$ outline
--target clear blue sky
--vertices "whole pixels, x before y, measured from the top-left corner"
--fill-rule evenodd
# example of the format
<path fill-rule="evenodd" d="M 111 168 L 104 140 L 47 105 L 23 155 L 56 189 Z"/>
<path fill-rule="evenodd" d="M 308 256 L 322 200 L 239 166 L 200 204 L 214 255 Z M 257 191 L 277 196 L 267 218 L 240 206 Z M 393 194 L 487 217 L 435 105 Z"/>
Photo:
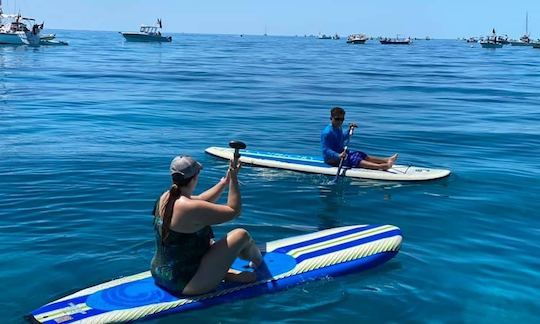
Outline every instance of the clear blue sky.
<path fill-rule="evenodd" d="M 397 35 L 417 37 L 449 38 L 488 35 L 494 27 L 498 33 L 516 38 L 525 33 L 525 14 L 529 12 L 529 32 L 534 39 L 540 38 L 540 0 L 520 0 L 512 1 L 490 0 L 334 0 L 155 0 L 3 0 L 5 13 L 12 12 L 15 8 L 23 14 L 45 22 L 46 29 L 105 30 L 114 31 L 137 30 L 140 24 L 153 24 L 158 17 L 162 18 L 165 32 L 240 34 L 263 34 L 266 26 L 269 35 L 339 34 L 343 36 L 353 33 L 364 33 L 371 36 L 393 36 Z"/>

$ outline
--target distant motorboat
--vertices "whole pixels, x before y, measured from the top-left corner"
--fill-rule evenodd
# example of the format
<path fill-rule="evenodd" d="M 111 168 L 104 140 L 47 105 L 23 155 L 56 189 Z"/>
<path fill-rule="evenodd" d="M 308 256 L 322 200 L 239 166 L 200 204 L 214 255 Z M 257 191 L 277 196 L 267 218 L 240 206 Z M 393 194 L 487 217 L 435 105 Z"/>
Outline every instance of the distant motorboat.
<path fill-rule="evenodd" d="M 502 43 L 498 43 L 487 41 L 481 41 L 480 43 L 483 49 L 484 48 L 502 48 L 503 46 L 503 44 Z"/>
<path fill-rule="evenodd" d="M 55 39 L 56 35 L 54 34 L 47 34 L 45 35 L 41 35 L 40 38 L 41 41 L 46 40 L 51 40 Z"/>
<path fill-rule="evenodd" d="M 503 36 L 497 36 L 498 41 L 504 45 L 510 44 L 510 40 L 509 42 L 508 37 L 507 35 Z"/>
<path fill-rule="evenodd" d="M 362 34 L 352 34 L 347 37 L 347 39 L 346 43 L 351 44 L 364 44 L 368 39 L 368 37 L 366 35 Z"/>
<path fill-rule="evenodd" d="M 319 34 L 318 39 L 332 39 L 332 36 L 331 36 L 324 34 Z"/>
<path fill-rule="evenodd" d="M 479 42 L 483 48 L 502 48 L 504 44 L 496 37 L 487 37 L 486 39 L 482 40 Z"/>
<path fill-rule="evenodd" d="M 532 40 L 527 36 L 529 35 L 525 35 L 521 37 L 520 40 L 510 40 L 509 43 L 513 46 L 532 46 Z"/>
<path fill-rule="evenodd" d="M 340 38 L 340 36 L 336 33 L 333 37 L 332 35 L 332 39 L 337 40 L 341 39 Z"/>
<path fill-rule="evenodd" d="M 41 39 L 40 44 L 40 45 L 55 46 L 67 46 L 68 44 L 67 42 L 54 39 Z"/>
<path fill-rule="evenodd" d="M 483 48 L 502 48 L 504 44 L 497 38 L 495 37 L 487 37 L 487 38 L 482 40 L 479 42 Z"/>
<path fill-rule="evenodd" d="M 540 39 L 536 42 L 531 42 L 531 43 L 533 47 L 533 48 L 540 49 Z"/>
<path fill-rule="evenodd" d="M 477 43 L 478 41 L 478 39 L 474 37 L 471 37 L 466 40 L 468 44 L 469 43 Z"/>
<path fill-rule="evenodd" d="M 400 37 L 392 38 L 388 38 L 384 37 L 379 40 L 381 44 L 388 45 L 386 44 L 395 45 L 408 45 L 412 42 L 411 41 L 410 37 L 406 38 L 398 38 Z"/>
<path fill-rule="evenodd" d="M 67 46 L 68 44 L 67 42 L 59 40 L 56 39 L 56 35 L 54 34 L 49 34 L 45 35 L 42 35 L 40 38 L 40 45 L 55 46 Z"/>
<path fill-rule="evenodd" d="M 481 46 L 484 48 L 493 48 L 491 49 L 498 48 L 502 48 L 505 43 L 509 43 L 508 42 L 504 37 L 498 36 L 496 34 L 495 29 L 493 29 L 492 34 L 491 36 L 488 36 L 480 41 Z"/>
<path fill-rule="evenodd" d="M 156 25 L 154 26 L 145 25 L 141 25 L 139 32 L 120 32 L 124 37 L 126 41 L 133 42 L 172 42 L 172 36 L 164 36 L 161 34 L 162 24 L 161 19 L 158 19 Z"/>

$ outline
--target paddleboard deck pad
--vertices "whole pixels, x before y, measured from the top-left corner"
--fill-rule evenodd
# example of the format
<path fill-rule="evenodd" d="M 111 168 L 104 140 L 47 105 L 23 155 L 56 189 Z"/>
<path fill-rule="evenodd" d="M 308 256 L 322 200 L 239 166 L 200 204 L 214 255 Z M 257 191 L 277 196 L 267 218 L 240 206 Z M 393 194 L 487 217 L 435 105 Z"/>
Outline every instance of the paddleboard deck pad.
<path fill-rule="evenodd" d="M 242 150 L 241 153 L 240 161 L 244 163 L 259 166 L 311 173 L 323 174 L 327 175 L 336 176 L 338 168 L 330 166 L 324 162 L 321 157 L 258 151 L 246 150 Z M 434 169 L 422 167 L 402 165 L 394 165 L 390 170 L 373 170 L 361 168 L 342 168 L 341 172 L 341 176 L 356 178 L 379 180 L 404 181 L 419 181 L 439 179 L 449 175 L 451 171 L 444 169 Z M 233 157 L 234 149 L 230 148 L 216 147 L 208 147 L 205 152 L 214 156 L 230 160 Z"/>
<path fill-rule="evenodd" d="M 262 246 L 264 261 L 257 269 L 248 268 L 246 261 L 237 259 L 231 268 L 244 271 L 255 271 L 258 279 L 252 283 L 244 283 L 222 282 L 215 291 L 206 294 L 194 296 L 174 296 L 156 285 L 149 271 L 118 279 L 85 289 L 45 305 L 31 312 L 26 318 L 33 323 L 114 323 L 151 319 L 174 313 L 178 313 L 283 290 L 304 282 L 368 269 L 388 261 L 398 253 L 402 239 L 400 228 L 390 225 L 356 225 L 334 228 L 269 242 Z"/>

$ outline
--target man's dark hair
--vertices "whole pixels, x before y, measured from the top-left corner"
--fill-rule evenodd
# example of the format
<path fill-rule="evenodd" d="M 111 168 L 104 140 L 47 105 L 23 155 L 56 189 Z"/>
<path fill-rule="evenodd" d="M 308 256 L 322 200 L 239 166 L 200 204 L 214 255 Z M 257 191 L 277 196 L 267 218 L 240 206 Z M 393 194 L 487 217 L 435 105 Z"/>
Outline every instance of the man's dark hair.
<path fill-rule="evenodd" d="M 339 107 L 336 106 L 331 109 L 331 117 L 334 117 L 340 115 L 345 115 L 345 110 L 343 108 Z"/>

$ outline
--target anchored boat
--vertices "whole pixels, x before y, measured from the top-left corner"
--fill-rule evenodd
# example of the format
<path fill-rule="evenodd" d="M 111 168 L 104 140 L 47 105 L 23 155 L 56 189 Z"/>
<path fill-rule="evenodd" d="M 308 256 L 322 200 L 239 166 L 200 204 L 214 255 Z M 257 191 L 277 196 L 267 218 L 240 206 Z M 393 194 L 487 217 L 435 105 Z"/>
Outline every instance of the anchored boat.
<path fill-rule="evenodd" d="M 349 35 L 346 42 L 349 44 L 364 44 L 368 39 L 366 35 L 362 34 L 351 34 L 353 35 Z"/>
<path fill-rule="evenodd" d="M 141 25 L 139 32 L 119 32 L 125 37 L 126 41 L 133 42 L 172 42 L 172 36 L 164 36 L 161 34 L 162 24 L 161 19 L 158 19 L 156 25 L 154 26 L 145 25 Z"/>
<path fill-rule="evenodd" d="M 12 14 L 3 14 L 1 7 L 1 0 L 0 2 L 0 44 L 19 45 L 33 45 L 38 46 L 40 43 L 40 33 L 43 28 L 43 24 L 37 25 L 34 18 L 23 17 L 19 14 L 16 15 Z"/>
<path fill-rule="evenodd" d="M 390 38 L 384 37 L 379 40 L 381 44 L 386 45 L 390 44 L 391 45 L 408 45 L 411 43 L 411 39 L 410 37 L 406 38 L 400 38 L 398 37 L 394 38 Z"/>
<path fill-rule="evenodd" d="M 505 39 L 503 37 L 499 36 L 496 35 L 495 29 L 492 30 L 492 35 L 488 36 L 484 39 L 480 41 L 481 46 L 484 48 L 493 48 L 491 49 L 498 48 L 502 48 L 505 43 Z M 507 40 L 506 43 L 508 43 Z"/>
<path fill-rule="evenodd" d="M 44 27 L 44 23 L 36 24 L 33 18 L 24 17 L 20 14 L 4 14 L 2 10 L 2 1 L 0 0 L 0 44 L 7 45 L 28 45 L 32 46 L 47 45 L 68 45 L 67 42 L 56 40 L 54 34 L 40 35 Z"/>
<path fill-rule="evenodd" d="M 513 40 L 509 41 L 512 46 L 532 46 L 532 39 L 530 39 L 528 31 L 528 11 L 526 14 L 526 31 L 524 35 L 517 41 Z"/>

